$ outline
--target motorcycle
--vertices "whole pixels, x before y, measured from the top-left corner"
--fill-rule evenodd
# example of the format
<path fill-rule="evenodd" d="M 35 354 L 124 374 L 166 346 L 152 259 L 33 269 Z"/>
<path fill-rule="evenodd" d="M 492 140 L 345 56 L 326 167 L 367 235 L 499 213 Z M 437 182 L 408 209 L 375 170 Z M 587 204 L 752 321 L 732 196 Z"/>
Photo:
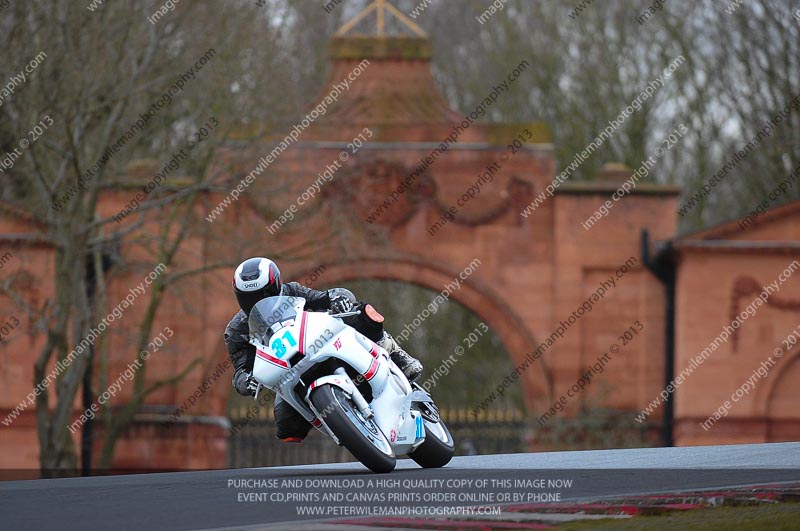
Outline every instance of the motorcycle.
<path fill-rule="evenodd" d="M 255 382 L 256 400 L 262 387 L 269 388 L 293 407 L 317 429 L 348 450 L 358 460 L 375 473 L 391 472 L 395 467 L 397 456 L 407 455 L 423 468 L 442 467 L 450 461 L 454 453 L 453 439 L 430 395 L 418 385 L 410 383 L 385 350 L 344 322 L 342 318 L 358 314 L 356 310 L 337 314 L 304 311 L 306 300 L 300 297 L 276 296 L 260 300 L 249 314 L 250 343 L 257 348 L 252 375 Z"/>

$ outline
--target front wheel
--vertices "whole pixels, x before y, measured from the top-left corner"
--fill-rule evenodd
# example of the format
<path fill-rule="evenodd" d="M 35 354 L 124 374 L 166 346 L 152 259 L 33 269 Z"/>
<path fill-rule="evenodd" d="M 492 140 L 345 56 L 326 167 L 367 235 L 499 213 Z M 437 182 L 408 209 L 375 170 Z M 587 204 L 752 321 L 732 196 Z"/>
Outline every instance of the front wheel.
<path fill-rule="evenodd" d="M 333 385 L 322 385 L 311 392 L 310 399 L 316 409 L 332 432 L 336 435 L 340 442 L 352 455 L 373 472 L 384 473 L 392 471 L 396 465 L 396 458 L 390 444 L 383 433 L 372 419 L 365 419 L 353 402 L 341 388 Z"/>
<path fill-rule="evenodd" d="M 425 439 L 423 443 L 412 452 L 408 456 L 423 468 L 437 468 L 445 466 L 450 461 L 454 454 L 455 450 L 453 438 L 443 421 L 434 422 L 424 419 L 425 435 Z"/>

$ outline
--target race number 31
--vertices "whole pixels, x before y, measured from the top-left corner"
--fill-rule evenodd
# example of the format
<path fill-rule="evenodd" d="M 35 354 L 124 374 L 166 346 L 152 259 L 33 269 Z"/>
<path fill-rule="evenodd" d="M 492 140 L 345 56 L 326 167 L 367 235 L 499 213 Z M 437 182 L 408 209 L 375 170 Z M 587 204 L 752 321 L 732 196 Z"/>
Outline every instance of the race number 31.
<path fill-rule="evenodd" d="M 289 345 L 289 346 L 293 347 L 297 346 L 297 342 L 293 338 L 290 330 L 287 330 L 281 337 L 277 338 L 272 342 L 271 347 L 275 353 L 278 358 L 280 358 L 286 354 L 287 348 L 284 344 L 284 338 Z"/>

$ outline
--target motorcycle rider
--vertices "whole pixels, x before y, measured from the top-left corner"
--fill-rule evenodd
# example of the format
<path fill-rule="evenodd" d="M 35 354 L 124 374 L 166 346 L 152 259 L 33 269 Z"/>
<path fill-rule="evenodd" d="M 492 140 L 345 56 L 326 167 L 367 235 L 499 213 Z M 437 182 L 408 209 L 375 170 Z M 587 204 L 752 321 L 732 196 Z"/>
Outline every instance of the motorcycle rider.
<path fill-rule="evenodd" d="M 390 334 L 383 329 L 383 317 L 371 305 L 356 301 L 355 296 L 348 290 L 341 288 L 322 291 L 306 287 L 296 282 L 282 283 L 279 269 L 271 259 L 256 257 L 244 261 L 234 270 L 233 289 L 240 308 L 227 326 L 224 335 L 227 349 L 234 366 L 233 387 L 242 396 L 253 396 L 253 391 L 250 386 L 251 374 L 255 360 L 256 348 L 248 342 L 249 334 L 248 314 L 257 302 L 267 297 L 279 295 L 302 297 L 306 300 L 305 311 L 342 313 L 357 309 L 361 310 L 361 314 L 345 318 L 345 322 L 389 352 L 391 358 L 411 382 L 421 374 L 423 368 L 420 362 L 402 349 Z M 312 426 L 305 418 L 285 401 L 276 396 L 274 407 L 277 438 L 287 442 L 302 442 Z"/>

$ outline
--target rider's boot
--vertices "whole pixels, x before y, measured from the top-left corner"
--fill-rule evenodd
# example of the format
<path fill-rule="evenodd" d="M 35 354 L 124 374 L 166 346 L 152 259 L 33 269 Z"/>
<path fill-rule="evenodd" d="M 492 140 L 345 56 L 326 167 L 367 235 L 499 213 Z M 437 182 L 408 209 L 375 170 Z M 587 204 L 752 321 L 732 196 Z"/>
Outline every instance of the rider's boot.
<path fill-rule="evenodd" d="M 384 331 L 383 336 L 377 344 L 387 350 L 392 360 L 401 370 L 411 382 L 420 376 L 423 370 L 423 367 L 420 361 L 409 354 L 399 346 L 395 340 L 388 332 Z"/>
<path fill-rule="evenodd" d="M 298 412 L 290 404 L 279 397 L 276 397 L 274 407 L 274 413 L 276 428 L 276 437 L 285 442 L 301 443 L 312 427 L 310 423 Z"/>

